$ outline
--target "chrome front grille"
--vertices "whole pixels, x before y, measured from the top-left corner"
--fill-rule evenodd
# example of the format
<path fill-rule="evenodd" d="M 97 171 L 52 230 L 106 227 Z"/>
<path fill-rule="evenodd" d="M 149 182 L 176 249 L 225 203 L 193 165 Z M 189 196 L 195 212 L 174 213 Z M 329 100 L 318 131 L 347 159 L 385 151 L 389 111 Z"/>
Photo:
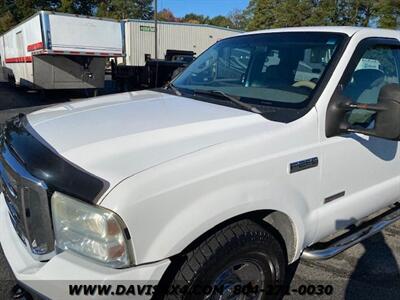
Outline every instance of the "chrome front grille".
<path fill-rule="evenodd" d="M 44 182 L 32 176 L 17 159 L 4 141 L 1 143 L 0 160 L 0 174 L 1 188 L 7 204 L 11 221 L 18 235 L 28 250 L 35 259 L 42 261 L 47 260 L 54 255 L 54 238 L 51 221 L 47 186 Z"/>

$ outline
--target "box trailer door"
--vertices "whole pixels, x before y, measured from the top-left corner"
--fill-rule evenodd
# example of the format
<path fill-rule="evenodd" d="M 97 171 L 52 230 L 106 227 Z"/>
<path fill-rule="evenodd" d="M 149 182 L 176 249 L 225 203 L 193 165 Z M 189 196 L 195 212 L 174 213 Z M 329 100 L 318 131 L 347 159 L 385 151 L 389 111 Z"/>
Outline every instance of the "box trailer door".
<path fill-rule="evenodd" d="M 49 14 L 48 16 L 50 31 L 52 50 L 56 51 L 77 52 L 92 54 L 114 54 L 118 56 L 122 55 L 123 51 L 122 33 L 121 24 L 115 21 L 77 16 L 54 14 Z"/>
<path fill-rule="evenodd" d="M 16 37 L 17 55 L 18 58 L 22 58 L 25 57 L 25 47 L 23 31 L 21 30 L 16 33 Z M 19 71 L 21 78 L 27 78 L 27 71 L 26 62 L 27 61 L 23 60 L 16 66 L 21 69 Z"/>

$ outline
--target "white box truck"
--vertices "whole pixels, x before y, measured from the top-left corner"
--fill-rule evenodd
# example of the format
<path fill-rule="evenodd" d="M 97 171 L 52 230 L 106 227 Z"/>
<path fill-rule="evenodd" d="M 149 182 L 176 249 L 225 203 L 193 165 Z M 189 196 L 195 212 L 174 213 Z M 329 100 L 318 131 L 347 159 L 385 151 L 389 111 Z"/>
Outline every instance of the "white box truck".
<path fill-rule="evenodd" d="M 123 56 L 123 42 L 121 24 L 114 20 L 96 18 L 84 16 L 41 11 L 26 20 L 10 30 L 0 37 L 0 51 L 2 72 L 5 78 L 19 86 L 25 86 L 38 89 L 77 89 L 100 88 L 104 86 L 105 63 L 107 58 Z"/>

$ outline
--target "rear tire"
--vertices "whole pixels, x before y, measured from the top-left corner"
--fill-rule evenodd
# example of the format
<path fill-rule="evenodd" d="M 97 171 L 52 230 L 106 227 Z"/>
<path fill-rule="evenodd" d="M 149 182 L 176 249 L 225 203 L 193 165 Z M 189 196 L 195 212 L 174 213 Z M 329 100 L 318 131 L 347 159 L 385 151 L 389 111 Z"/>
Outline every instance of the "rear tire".
<path fill-rule="evenodd" d="M 262 226 L 250 220 L 242 220 L 229 225 L 213 234 L 192 250 L 186 254 L 164 295 L 164 299 L 170 300 L 174 299 L 205 299 L 209 300 L 220 299 L 264 299 L 268 298 L 279 299 L 283 290 L 287 262 L 285 251 L 276 237 Z"/>

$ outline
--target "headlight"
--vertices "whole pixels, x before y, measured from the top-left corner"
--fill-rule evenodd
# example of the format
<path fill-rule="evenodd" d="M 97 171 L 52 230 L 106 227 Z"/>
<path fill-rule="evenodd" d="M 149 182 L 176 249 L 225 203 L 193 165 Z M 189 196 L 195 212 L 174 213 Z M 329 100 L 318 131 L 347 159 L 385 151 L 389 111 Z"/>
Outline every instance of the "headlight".
<path fill-rule="evenodd" d="M 133 264 L 132 251 L 131 246 L 125 231 L 125 227 L 119 216 L 108 210 L 97 206 L 89 205 L 81 201 L 55 191 L 51 200 L 52 214 L 57 248 L 63 250 L 71 250 L 80 254 L 94 259 L 110 267 L 117 268 L 129 267 Z"/>

